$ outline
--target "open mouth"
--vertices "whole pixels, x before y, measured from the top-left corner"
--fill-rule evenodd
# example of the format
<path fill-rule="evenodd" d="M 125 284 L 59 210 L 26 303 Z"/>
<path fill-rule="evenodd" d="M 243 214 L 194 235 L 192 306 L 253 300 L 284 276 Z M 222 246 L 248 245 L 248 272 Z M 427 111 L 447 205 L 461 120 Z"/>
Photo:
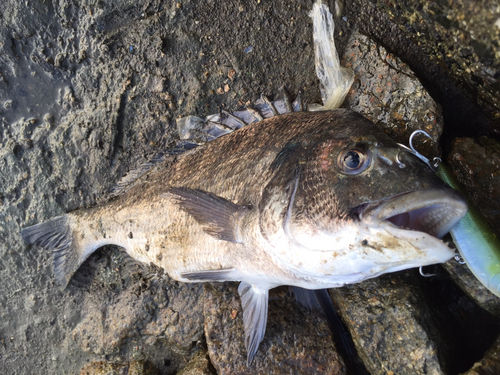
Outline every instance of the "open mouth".
<path fill-rule="evenodd" d="M 467 210 L 467 204 L 460 194 L 455 190 L 448 188 L 441 189 L 428 189 L 405 193 L 378 201 L 362 205 L 356 208 L 356 212 L 360 220 L 367 222 L 384 222 L 402 229 L 423 232 L 437 238 L 442 238 L 465 214 Z"/>

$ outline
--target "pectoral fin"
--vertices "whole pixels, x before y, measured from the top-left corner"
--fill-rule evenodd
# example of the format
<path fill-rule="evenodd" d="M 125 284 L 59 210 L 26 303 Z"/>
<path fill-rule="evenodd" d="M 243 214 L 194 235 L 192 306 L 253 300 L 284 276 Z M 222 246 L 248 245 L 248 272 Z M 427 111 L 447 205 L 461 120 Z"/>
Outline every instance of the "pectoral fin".
<path fill-rule="evenodd" d="M 232 268 L 227 269 L 209 270 L 204 270 L 192 272 L 181 273 L 181 277 L 194 281 L 205 282 L 219 281 L 219 282 L 239 280 L 239 275 L 236 269 Z"/>
<path fill-rule="evenodd" d="M 302 306 L 312 310 L 315 309 L 321 309 L 322 307 L 314 290 L 310 290 L 298 287 L 290 287 L 292 290 L 296 300 Z"/>
<path fill-rule="evenodd" d="M 205 232 L 219 239 L 237 243 L 241 243 L 242 239 L 240 231 L 241 218 L 249 211 L 249 207 L 235 204 L 219 196 L 198 189 L 180 188 L 171 188 L 166 195 L 173 197 L 182 209 L 193 217 L 198 223 L 202 225 Z"/>
<path fill-rule="evenodd" d="M 245 344 L 247 351 L 247 366 L 250 365 L 257 350 L 264 336 L 266 328 L 268 308 L 268 289 L 261 289 L 245 282 L 241 282 L 238 289 L 240 295 L 243 311 L 243 316 L 245 335 Z"/>

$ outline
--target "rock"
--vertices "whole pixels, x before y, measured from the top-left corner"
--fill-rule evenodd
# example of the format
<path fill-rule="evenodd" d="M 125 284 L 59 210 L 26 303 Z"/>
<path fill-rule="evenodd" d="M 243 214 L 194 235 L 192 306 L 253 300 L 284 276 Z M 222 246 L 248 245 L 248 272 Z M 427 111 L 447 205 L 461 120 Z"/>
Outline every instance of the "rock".
<path fill-rule="evenodd" d="M 480 281 L 476 278 L 465 264 L 460 264 L 453 259 L 443 264 L 444 269 L 448 272 L 450 276 L 464 292 L 482 308 L 493 315 L 500 316 L 500 299 L 489 291 L 486 287 L 484 287 Z"/>
<path fill-rule="evenodd" d="M 360 356 L 371 374 L 386 374 L 390 373 L 399 374 L 409 373 L 416 374 L 445 374 L 441 366 L 438 356 L 438 344 L 432 340 L 425 328 L 418 320 L 418 291 L 414 286 L 402 283 L 400 278 L 392 276 L 369 280 L 359 284 L 329 290 L 333 299 L 338 305 L 345 322 L 350 331 Z"/>
<path fill-rule="evenodd" d="M 414 143 L 419 151 L 429 157 L 440 156 L 439 139 L 443 130 L 443 120 L 440 107 L 433 99 L 417 78 L 412 70 L 395 55 L 387 52 L 385 48 L 358 32 L 353 32 L 347 42 L 343 55 L 342 64 L 353 69 L 355 76 L 353 85 L 347 96 L 343 106 L 362 114 L 384 129 L 387 134 L 400 143 L 407 145 L 411 133 L 417 130 L 423 130 L 431 136 L 431 140 L 423 136 L 416 137 Z"/>
<path fill-rule="evenodd" d="M 169 369 L 182 368 L 188 360 L 198 352 L 197 342 L 203 339 L 203 284 L 193 284 L 177 283 L 157 269 L 134 268 L 129 259 L 120 251 L 109 247 L 107 252 L 91 256 L 88 264 L 83 266 L 70 288 L 80 290 L 84 288 L 88 290 L 82 303 L 82 316 L 72 333 L 72 338 L 83 351 L 99 354 L 106 354 L 111 361 L 123 356 L 127 359 L 143 358 L 145 352 L 151 355 L 161 353 L 159 357 L 150 358 L 151 362 L 159 368 L 167 361 Z M 132 273 L 137 271 L 148 274 L 156 270 L 159 274 L 144 280 L 142 274 Z"/>
<path fill-rule="evenodd" d="M 123 364 L 113 362 L 105 361 L 94 361 L 84 366 L 81 371 L 79 375 L 158 375 L 161 373 L 150 362 L 144 361 L 132 361 L 131 363 Z"/>
<path fill-rule="evenodd" d="M 273 289 L 270 293 L 269 309 L 266 333 L 250 366 L 246 366 L 246 351 L 244 343 L 244 336 L 241 305 L 237 291 L 237 283 L 218 285 L 205 284 L 205 331 L 210 359 L 218 374 L 245 374 L 249 373 L 298 374 L 345 374 L 345 369 L 343 361 L 336 350 L 325 318 L 314 311 L 308 311 L 296 304 L 287 294 L 287 288 L 281 288 Z"/>
<path fill-rule="evenodd" d="M 480 137 L 476 139 L 466 138 L 458 138 L 453 141 L 453 149 L 448 157 L 448 161 L 455 175 L 459 181 L 465 188 L 469 196 L 478 207 L 488 221 L 495 230 L 500 231 L 500 189 L 497 188 L 500 186 L 500 143 L 492 138 Z"/>
<path fill-rule="evenodd" d="M 214 369 L 206 352 L 199 352 L 181 371 L 176 374 L 179 375 L 215 375 L 216 373 Z"/>
<path fill-rule="evenodd" d="M 476 363 L 474 365 L 469 371 L 463 373 L 462 375 L 492 375 L 500 373 L 500 335 L 488 351 L 487 351 L 482 359 Z"/>
<path fill-rule="evenodd" d="M 54 279 L 51 255 L 38 248 L 25 246 L 19 234 L 21 228 L 102 200 L 123 174 L 175 144 L 178 137 L 172 117 L 192 115 L 203 116 L 256 99 L 260 93 L 273 94 L 284 84 L 292 95 L 301 90 L 305 102 L 319 102 L 320 95 L 315 74 L 308 1 L 248 2 L 240 14 L 238 2 L 212 0 L 203 2 L 185 1 L 180 7 L 160 0 L 128 2 L 23 1 L 5 0 L 0 7 L 0 226 L 0 351 L 3 372 L 15 375 L 28 374 L 78 373 L 85 363 L 101 359 L 104 352 L 116 363 L 130 363 L 134 358 L 150 360 L 163 374 L 176 374 L 199 352 L 204 340 L 201 287 L 156 279 L 130 278 L 122 272 L 123 261 L 108 247 L 84 263 L 89 277 L 82 287 L 60 291 Z M 345 21 L 339 21 L 336 34 L 347 39 L 356 28 L 396 55 L 413 70 L 443 109 L 446 139 L 459 135 L 474 137 L 493 130 L 498 121 L 498 55 L 489 53 L 498 41 L 496 13 L 491 11 L 491 2 L 441 2 L 354 0 L 346 3 Z M 285 333 L 273 324 L 256 359 L 256 365 L 284 360 L 284 366 L 292 370 L 300 366 L 286 361 L 285 352 L 293 344 L 302 349 L 303 371 L 329 360 L 334 348 L 324 343 L 329 334 L 324 321 L 311 329 L 311 315 L 297 308 L 290 299 L 270 303 L 287 309 L 274 310 L 270 324 L 287 319 Z M 232 369 L 231 353 L 237 355 L 237 365 L 244 369 L 245 356 L 241 328 L 227 354 L 213 352 L 218 340 L 212 340 L 212 355 L 222 369 Z M 471 324 L 449 342 L 465 337 L 480 349 L 476 362 L 493 340 L 474 335 L 482 328 Z M 476 312 L 484 327 L 495 334 L 498 327 L 472 306 L 469 299 L 461 295 L 454 306 L 458 316 L 465 310 Z M 230 298 L 236 308 L 229 312 L 211 305 L 211 325 L 222 326 L 218 313 L 239 322 L 239 299 L 233 291 Z M 229 84 L 231 89 L 222 96 L 210 90 Z M 372 369 L 381 361 L 399 360 L 370 357 Z M 333 354 L 332 371 L 343 367 Z M 455 355 L 459 359 L 475 348 L 462 344 L 466 352 Z M 490 192 L 496 195 L 499 189 L 492 184 Z M 305 329 L 309 334 L 290 336 Z M 395 347 L 388 355 L 400 356 Z M 464 11 L 475 6 L 474 14 Z M 283 317 L 281 311 L 294 311 Z M 238 73 L 229 78 L 231 69 Z"/>
<path fill-rule="evenodd" d="M 428 2 L 395 0 L 387 1 L 377 0 L 373 1 L 355 0 L 345 3 L 344 17 L 350 24 L 398 55 L 416 74 L 443 109 L 444 118 L 450 126 L 445 131 L 448 141 L 457 136 L 476 136 L 483 133 L 498 136 L 500 129 L 500 119 L 498 115 L 500 106 L 500 98 L 497 93 L 497 87 L 500 76 L 500 55 L 498 51 L 499 36 L 498 29 L 498 12 L 489 9 L 496 9 L 497 3 L 493 0 L 484 1 Z"/>
<path fill-rule="evenodd" d="M 360 283 L 330 290 L 331 295 L 339 310 L 341 315 L 351 334 L 359 354 L 370 374 L 407 374 L 445 374 L 465 371 L 476 362 L 495 340 L 500 328 L 496 319 L 473 303 L 436 268 L 437 276 L 426 278 L 419 276 L 417 269 L 386 275 Z"/>

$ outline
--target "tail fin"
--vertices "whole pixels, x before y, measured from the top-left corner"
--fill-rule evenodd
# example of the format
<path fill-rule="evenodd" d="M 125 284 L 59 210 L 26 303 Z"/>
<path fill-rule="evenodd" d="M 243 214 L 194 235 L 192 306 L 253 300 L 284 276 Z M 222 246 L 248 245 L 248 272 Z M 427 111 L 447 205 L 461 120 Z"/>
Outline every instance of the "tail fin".
<path fill-rule="evenodd" d="M 68 215 L 63 215 L 33 226 L 22 229 L 21 236 L 27 243 L 36 245 L 53 252 L 53 260 L 55 276 L 61 287 L 63 289 L 67 286 L 73 274 L 90 254 L 81 254 L 82 249 L 78 249 L 73 242 L 73 232 L 68 223 Z"/>

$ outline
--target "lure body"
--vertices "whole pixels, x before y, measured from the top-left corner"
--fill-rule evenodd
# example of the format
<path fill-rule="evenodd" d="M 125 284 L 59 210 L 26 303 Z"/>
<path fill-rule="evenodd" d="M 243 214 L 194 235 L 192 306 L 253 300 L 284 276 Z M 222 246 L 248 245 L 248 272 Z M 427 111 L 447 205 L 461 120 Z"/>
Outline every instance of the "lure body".
<path fill-rule="evenodd" d="M 491 227 L 465 192 L 450 170 L 445 165 L 440 164 L 437 170 L 437 175 L 452 187 L 460 191 L 467 200 L 468 210 L 466 215 L 449 231 L 462 257 L 471 271 L 482 284 L 496 296 L 500 297 L 500 240 Z"/>

